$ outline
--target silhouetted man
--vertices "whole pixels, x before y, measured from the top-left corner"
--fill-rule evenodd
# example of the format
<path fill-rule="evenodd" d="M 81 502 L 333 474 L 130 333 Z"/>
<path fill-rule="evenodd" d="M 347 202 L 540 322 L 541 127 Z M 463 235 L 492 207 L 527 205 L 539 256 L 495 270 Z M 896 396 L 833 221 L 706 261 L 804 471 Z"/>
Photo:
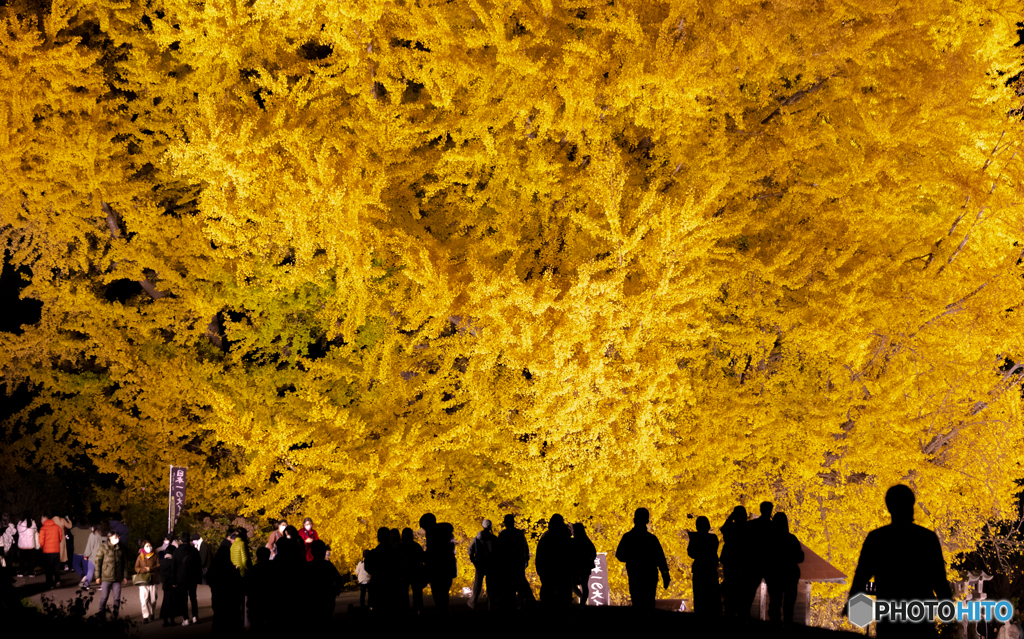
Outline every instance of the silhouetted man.
<path fill-rule="evenodd" d="M 503 521 L 504 529 L 498 536 L 497 548 L 499 572 L 498 579 L 500 584 L 495 591 L 503 609 L 513 610 L 519 605 L 531 605 L 536 601 L 525 573 L 530 557 L 530 550 L 523 530 L 515 528 L 515 514 L 506 514 Z"/>
<path fill-rule="evenodd" d="M 372 609 L 376 612 L 393 612 L 397 607 L 397 593 L 399 582 L 400 557 L 398 549 L 391 546 L 391 533 L 387 527 L 380 527 L 377 532 L 378 545 L 368 552 L 364 565 L 365 569 L 372 577 L 370 584 L 370 602 Z"/>
<path fill-rule="evenodd" d="M 402 530 L 401 539 L 400 553 L 404 567 L 404 571 L 407 576 L 408 584 L 412 589 L 412 610 L 418 614 L 423 610 L 423 589 L 425 585 L 424 572 L 424 551 L 421 545 L 415 541 L 413 531 L 407 527 Z M 403 587 L 402 598 L 407 598 L 408 587 Z"/>
<path fill-rule="evenodd" d="M 789 624 L 793 621 L 800 574 L 799 564 L 804 561 L 804 553 L 798 539 L 789 532 L 787 515 L 781 512 L 774 515 L 771 522 L 773 538 L 765 579 L 768 592 L 768 607 L 769 619 L 773 621 L 783 620 Z"/>
<path fill-rule="evenodd" d="M 913 523 L 915 497 L 911 489 L 904 485 L 895 485 L 886 492 L 885 502 L 893 523 L 871 531 L 865 539 L 850 590 L 850 597 L 865 590 L 869 580 L 874 577 L 876 597 L 881 600 L 952 599 L 952 593 L 945 574 L 945 564 L 939 539 L 934 532 Z M 919 623 L 877 623 L 877 637 L 922 637 L 937 636 L 932 619 Z"/>
<path fill-rule="evenodd" d="M 251 568 L 247 572 L 244 579 L 247 596 L 247 611 L 252 631 L 258 636 L 268 633 L 271 627 L 276 625 L 278 620 L 276 616 L 276 601 L 274 601 L 274 587 L 284 585 L 275 583 L 275 566 L 271 559 L 271 549 L 265 546 L 260 546 L 256 552 L 256 560 Z"/>
<path fill-rule="evenodd" d="M 571 534 L 561 514 L 553 514 L 550 520 L 548 529 L 542 536 L 538 543 L 536 553 L 536 571 L 541 581 L 540 600 L 545 607 L 558 609 L 572 606 L 572 559 Z"/>
<path fill-rule="evenodd" d="M 750 614 L 750 602 L 747 598 L 748 585 L 752 579 L 750 565 L 751 550 L 749 546 L 747 514 L 744 506 L 736 506 L 720 529 L 723 539 L 723 546 L 720 559 L 723 569 L 723 588 L 725 596 L 725 613 L 727 617 L 749 618 Z"/>
<path fill-rule="evenodd" d="M 202 579 L 202 569 L 199 551 L 191 543 L 191 535 L 187 533 L 182 533 L 179 541 L 179 545 L 173 554 L 172 563 L 172 570 L 174 577 L 174 583 L 175 603 L 177 612 L 182 615 L 184 620 L 182 625 L 188 625 L 191 618 L 193 623 L 198 621 L 198 611 L 197 588 Z M 189 603 L 191 603 L 192 611 L 191 617 L 188 612 Z"/>
<path fill-rule="evenodd" d="M 233 608 L 237 598 L 237 594 L 243 587 L 241 575 L 232 562 L 230 552 L 231 546 L 237 536 L 233 530 L 221 543 L 215 555 L 210 569 L 207 574 L 207 578 L 211 591 L 211 606 L 213 610 L 212 632 L 219 634 L 231 634 L 241 629 L 241 620 L 237 612 Z"/>
<path fill-rule="evenodd" d="M 212 563 L 214 555 L 214 550 L 209 543 L 204 540 L 198 533 L 191 534 L 191 541 L 193 545 L 199 552 L 202 575 L 204 580 Z"/>
<path fill-rule="evenodd" d="M 457 573 L 453 529 L 450 524 L 437 522 L 434 514 L 428 513 L 420 517 L 419 525 L 426 533 L 426 546 L 424 554 L 425 571 L 436 609 L 440 615 L 449 615 L 449 602 L 451 585 Z M 367 570 L 376 580 L 376 575 L 367 566 Z"/>
<path fill-rule="evenodd" d="M 496 557 L 496 547 L 497 539 L 492 532 L 492 522 L 485 518 L 482 522 L 482 529 L 471 542 L 469 549 L 469 557 L 475 568 L 475 574 L 472 594 L 468 604 L 471 609 L 475 609 L 486 577 L 488 592 L 488 608 L 490 608 L 493 597 L 493 583 L 492 578 L 494 571 L 494 565 Z"/>
<path fill-rule="evenodd" d="M 693 559 L 692 574 L 695 613 L 705 616 L 721 616 L 721 599 L 718 578 L 718 538 L 710 532 L 710 523 L 707 517 L 701 516 L 696 519 L 696 531 L 688 533 L 689 540 L 687 550 L 688 556 Z"/>
<path fill-rule="evenodd" d="M 585 606 L 589 597 L 589 581 L 591 573 L 594 567 L 597 554 L 596 547 L 587 535 L 585 527 L 583 523 L 578 522 L 573 524 L 573 536 L 572 540 L 573 558 L 573 589 L 578 592 L 581 606 Z"/>
<path fill-rule="evenodd" d="M 760 517 L 747 522 L 747 541 L 750 552 L 748 563 L 748 577 L 746 585 L 746 590 L 741 601 L 741 606 L 749 612 L 757 595 L 761 582 L 766 579 L 769 568 L 770 558 L 774 536 L 773 529 L 771 525 L 773 506 L 771 502 L 764 501 L 759 505 Z"/>
<path fill-rule="evenodd" d="M 654 609 L 656 593 L 659 569 L 663 578 L 664 586 L 666 590 L 671 582 L 666 558 L 662 546 L 656 536 L 646 529 L 650 518 L 649 511 L 645 508 L 638 508 L 634 515 L 634 528 L 623 535 L 616 551 L 616 559 L 626 564 L 631 601 L 633 607 L 644 609 Z"/>
<path fill-rule="evenodd" d="M 306 615 L 305 621 L 318 628 L 323 628 L 330 624 L 333 618 L 337 597 L 342 592 L 343 581 L 335 566 L 326 559 L 327 549 L 326 543 L 321 540 L 314 540 L 310 546 L 313 559 L 304 566 L 302 578 L 303 588 L 305 593 Z M 391 548 L 391 552 L 396 555 L 397 549 Z"/>

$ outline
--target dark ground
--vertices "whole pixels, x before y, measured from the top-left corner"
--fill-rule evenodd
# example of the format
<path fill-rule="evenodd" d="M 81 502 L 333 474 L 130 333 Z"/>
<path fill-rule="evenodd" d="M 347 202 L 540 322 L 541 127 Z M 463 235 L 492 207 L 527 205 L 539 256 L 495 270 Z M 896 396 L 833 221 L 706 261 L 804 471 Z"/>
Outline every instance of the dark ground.
<path fill-rule="evenodd" d="M 315 639 L 331 637 L 389 637 L 401 635 L 412 638 L 502 636 L 535 637 L 619 637 L 626 639 L 673 637 L 751 637 L 755 638 L 796 637 L 863 637 L 855 633 L 831 631 L 819 628 L 754 621 L 707 621 L 692 613 L 678 613 L 679 600 L 658 601 L 661 609 L 640 613 L 627 607 L 574 608 L 562 614 L 549 614 L 542 611 L 523 611 L 512 614 L 468 609 L 465 596 L 452 596 L 451 619 L 443 620 L 436 615 L 430 595 L 424 596 L 426 609 L 422 617 L 403 615 L 368 615 L 358 607 L 358 591 L 347 590 L 338 597 L 332 626 L 304 633 Z M 210 636 L 212 631 L 209 587 L 199 586 L 199 624 L 164 628 L 158 620 L 142 626 L 137 588 L 129 585 L 124 588 L 122 614 L 135 623 L 134 635 L 145 638 Z M 71 602 L 77 595 L 77 574 L 70 572 L 62 573 L 62 587 L 44 592 L 42 575 L 14 579 L 14 597 L 39 604 L 41 594 L 60 602 Z M 306 629 L 300 618 L 289 624 L 288 632 Z M 98 610 L 98 602 L 94 599 L 88 609 L 89 618 Z M 267 636 L 249 630 L 239 636 L 249 638 Z M 274 633 L 274 639 L 280 639 L 281 633 Z M 485 607 L 485 599 L 481 599 L 480 607 Z"/>

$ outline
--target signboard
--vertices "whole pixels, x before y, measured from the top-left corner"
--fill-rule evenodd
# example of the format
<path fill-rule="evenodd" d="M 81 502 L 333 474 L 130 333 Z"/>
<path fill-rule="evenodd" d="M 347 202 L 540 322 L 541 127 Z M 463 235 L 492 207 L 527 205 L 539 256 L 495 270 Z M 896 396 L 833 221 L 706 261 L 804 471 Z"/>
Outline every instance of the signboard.
<path fill-rule="evenodd" d="M 607 565 L 607 553 L 598 553 L 594 563 L 594 567 L 591 572 L 588 583 L 588 590 L 589 594 L 587 604 L 596 606 L 605 605 L 610 605 L 610 595 L 608 586 Z"/>
<path fill-rule="evenodd" d="M 168 534 L 173 533 L 174 526 L 184 507 L 186 491 L 186 468 L 171 466 L 170 471 L 169 506 Z"/>

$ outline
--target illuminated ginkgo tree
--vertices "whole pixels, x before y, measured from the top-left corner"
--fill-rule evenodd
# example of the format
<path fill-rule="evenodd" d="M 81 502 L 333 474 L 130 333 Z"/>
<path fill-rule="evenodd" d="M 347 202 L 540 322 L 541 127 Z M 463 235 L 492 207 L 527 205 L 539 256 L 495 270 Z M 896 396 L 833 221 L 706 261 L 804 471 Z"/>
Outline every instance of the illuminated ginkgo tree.
<path fill-rule="evenodd" d="M 981 525 L 1008 509 L 1023 460 L 1020 383 L 1024 377 L 1020 126 L 1012 77 L 1020 72 L 1015 2 L 675 2 L 579 0 L 573 2 L 173 0 L 53 2 L 48 11 L 14 0 L 4 10 L 0 43 L 0 222 L 12 264 L 32 269 L 23 296 L 43 301 L 41 320 L 0 337 L 4 382 L 31 384 L 37 399 L 20 417 L 2 463 L 50 467 L 78 449 L 126 483 L 126 499 L 164 486 L 167 463 L 190 466 L 190 508 L 267 515 L 289 512 L 312 516 L 342 562 L 353 562 L 379 525 L 409 525 L 427 510 L 471 536 L 480 518 L 515 512 L 535 523 L 554 512 L 589 523 L 600 550 L 611 550 L 637 506 L 646 506 L 680 577 L 691 516 L 708 515 L 717 526 L 735 504 L 770 499 L 789 514 L 798 537 L 849 574 L 866 530 L 885 522 L 882 494 L 893 483 L 906 482 L 918 492 L 918 521 L 940 531 L 949 552 L 971 545 Z"/>

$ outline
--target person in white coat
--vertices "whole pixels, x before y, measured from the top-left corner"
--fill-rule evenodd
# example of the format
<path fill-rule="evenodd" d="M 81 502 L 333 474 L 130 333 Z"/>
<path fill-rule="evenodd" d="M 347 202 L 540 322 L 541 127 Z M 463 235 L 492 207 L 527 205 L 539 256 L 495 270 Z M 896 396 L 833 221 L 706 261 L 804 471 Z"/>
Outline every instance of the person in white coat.
<path fill-rule="evenodd" d="M 14 545 L 14 540 L 17 534 L 17 529 L 15 524 L 10 519 L 8 513 L 3 513 L 0 519 L 0 550 L 2 554 L 0 557 L 3 561 L 3 566 L 11 565 L 12 554 L 11 549 Z"/>
<path fill-rule="evenodd" d="M 38 528 L 29 511 L 25 511 L 17 526 L 19 556 L 20 554 L 20 570 L 17 577 L 34 576 L 38 551 Z"/>

